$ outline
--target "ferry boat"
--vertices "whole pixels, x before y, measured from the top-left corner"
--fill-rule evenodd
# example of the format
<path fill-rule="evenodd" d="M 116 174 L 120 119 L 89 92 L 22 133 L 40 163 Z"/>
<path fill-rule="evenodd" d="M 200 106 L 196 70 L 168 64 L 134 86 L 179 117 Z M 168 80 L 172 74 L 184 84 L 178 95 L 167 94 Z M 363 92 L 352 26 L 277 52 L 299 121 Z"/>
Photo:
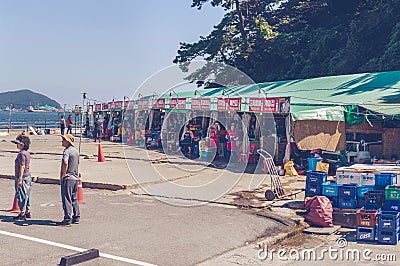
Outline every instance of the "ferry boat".
<path fill-rule="evenodd" d="M 39 108 L 34 108 L 33 106 L 29 106 L 28 110 L 26 111 L 31 112 L 53 112 L 57 111 L 57 108 L 50 106 L 46 104 L 46 105 L 38 107 Z"/>

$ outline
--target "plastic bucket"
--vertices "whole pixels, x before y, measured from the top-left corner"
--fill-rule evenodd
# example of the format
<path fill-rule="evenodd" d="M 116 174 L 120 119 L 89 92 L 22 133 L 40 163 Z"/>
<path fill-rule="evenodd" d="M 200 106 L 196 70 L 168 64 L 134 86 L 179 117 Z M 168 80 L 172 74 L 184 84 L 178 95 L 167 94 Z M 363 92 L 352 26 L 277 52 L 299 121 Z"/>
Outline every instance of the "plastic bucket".
<path fill-rule="evenodd" d="M 309 158 L 307 159 L 308 161 L 308 170 L 311 171 L 316 171 L 317 162 L 322 162 L 323 159 L 321 158 Z"/>

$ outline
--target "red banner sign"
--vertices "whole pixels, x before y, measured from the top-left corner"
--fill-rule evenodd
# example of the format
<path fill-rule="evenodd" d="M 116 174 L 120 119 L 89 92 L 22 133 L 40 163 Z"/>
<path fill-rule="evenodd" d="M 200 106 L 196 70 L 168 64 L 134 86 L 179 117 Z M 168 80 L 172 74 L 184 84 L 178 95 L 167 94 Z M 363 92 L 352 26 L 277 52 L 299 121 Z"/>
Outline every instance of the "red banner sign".
<path fill-rule="evenodd" d="M 279 113 L 279 98 L 264 98 L 264 101 L 263 112 L 270 113 Z"/>
<path fill-rule="evenodd" d="M 165 107 L 165 100 L 164 98 L 160 98 L 158 99 L 154 99 L 153 101 L 152 108 L 157 109 L 164 109 Z"/>
<path fill-rule="evenodd" d="M 200 110 L 201 108 L 200 109 L 201 102 L 200 98 L 192 98 L 191 101 L 191 109 L 194 110 Z"/>
<path fill-rule="evenodd" d="M 186 109 L 186 98 L 172 98 L 171 97 L 169 106 L 172 110 L 173 108 L 182 109 Z"/>
<path fill-rule="evenodd" d="M 252 112 L 256 112 L 275 113 L 289 113 L 290 111 L 290 99 L 289 97 L 285 97 L 283 98 L 250 98 L 249 101 L 249 111 Z"/>
<path fill-rule="evenodd" d="M 249 101 L 249 111 L 252 112 L 263 112 L 263 102 L 264 98 L 250 98 Z"/>
<path fill-rule="evenodd" d="M 227 109 L 227 102 L 225 98 L 217 98 L 217 110 L 222 111 L 226 111 Z"/>
<path fill-rule="evenodd" d="M 133 109 L 134 107 L 134 101 L 133 100 L 131 101 L 125 101 L 124 104 L 124 109 Z"/>
<path fill-rule="evenodd" d="M 200 110 L 209 111 L 211 108 L 211 99 L 209 98 L 199 98 L 200 102 Z"/>
<path fill-rule="evenodd" d="M 147 109 L 149 104 L 149 102 L 146 98 L 146 100 L 138 100 L 138 109 Z"/>
<path fill-rule="evenodd" d="M 227 101 L 227 108 L 230 110 L 241 111 L 241 98 L 228 98 Z"/>
<path fill-rule="evenodd" d="M 241 98 L 218 98 L 217 101 L 217 110 L 223 111 L 230 110 L 240 111 L 241 109 Z"/>
<path fill-rule="evenodd" d="M 114 103 L 114 109 L 122 109 L 123 101 L 117 101 L 115 102 Z"/>

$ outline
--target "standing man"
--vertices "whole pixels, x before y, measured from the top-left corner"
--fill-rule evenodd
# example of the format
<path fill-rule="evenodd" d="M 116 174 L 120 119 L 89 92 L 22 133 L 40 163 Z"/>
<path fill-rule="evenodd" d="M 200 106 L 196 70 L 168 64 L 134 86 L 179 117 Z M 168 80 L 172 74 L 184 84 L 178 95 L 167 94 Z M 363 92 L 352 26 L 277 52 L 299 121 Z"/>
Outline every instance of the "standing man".
<path fill-rule="evenodd" d="M 72 115 L 70 114 L 68 118 L 66 123 L 67 127 L 67 132 L 65 133 L 69 134 L 72 134 L 72 127 L 73 123 L 72 119 Z"/>
<path fill-rule="evenodd" d="M 65 132 L 66 122 L 64 118 L 64 115 L 61 115 L 60 123 L 61 135 L 64 135 Z"/>
<path fill-rule="evenodd" d="M 95 118 L 94 126 L 94 130 L 93 135 L 94 141 L 95 143 L 97 139 L 98 139 L 100 143 L 101 137 L 102 128 L 101 130 L 102 123 L 100 122 L 98 117 Z"/>
<path fill-rule="evenodd" d="M 62 202 L 64 213 L 64 219 L 60 222 L 55 223 L 59 226 L 70 226 L 72 222 L 75 224 L 79 224 L 80 216 L 79 204 L 77 199 L 78 183 L 79 152 L 75 147 L 74 141 L 74 137 L 70 134 L 61 135 L 62 141 L 62 145 L 64 148 L 61 166 L 60 180 L 61 186 L 61 192 Z"/>

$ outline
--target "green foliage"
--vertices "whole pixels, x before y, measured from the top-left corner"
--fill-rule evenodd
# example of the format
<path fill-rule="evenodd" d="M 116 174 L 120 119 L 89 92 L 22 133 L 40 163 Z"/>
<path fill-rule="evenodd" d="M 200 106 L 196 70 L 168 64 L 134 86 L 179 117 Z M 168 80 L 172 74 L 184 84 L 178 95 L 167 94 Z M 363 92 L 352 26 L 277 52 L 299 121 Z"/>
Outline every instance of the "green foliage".
<path fill-rule="evenodd" d="M 13 105 L 14 108 L 27 109 L 31 104 L 33 107 L 38 106 L 49 105 L 56 108 L 60 109 L 61 107 L 59 103 L 41 94 L 33 92 L 29 90 L 18 90 L 16 91 L 12 91 L 0 93 L 0 108 L 4 108 Z"/>
<path fill-rule="evenodd" d="M 203 58 L 210 62 L 221 62 L 236 67 L 244 72 L 257 82 L 306 78 L 321 76 L 347 74 L 363 72 L 374 72 L 400 70 L 400 24 L 399 20 L 400 8 L 400 0 L 389 0 L 385 1 L 377 0 L 291 0 L 287 1 L 277 0 L 193 0 L 192 7 L 200 8 L 207 3 L 226 10 L 225 16 L 209 35 L 192 44 L 182 43 L 174 62 L 180 65 L 184 69 L 193 59 Z M 193 81 L 206 77 L 210 70 L 206 67 L 191 75 L 188 79 Z M 212 72 L 217 75 L 224 72 L 220 69 Z M 279 8 L 273 4 L 280 4 Z"/>

